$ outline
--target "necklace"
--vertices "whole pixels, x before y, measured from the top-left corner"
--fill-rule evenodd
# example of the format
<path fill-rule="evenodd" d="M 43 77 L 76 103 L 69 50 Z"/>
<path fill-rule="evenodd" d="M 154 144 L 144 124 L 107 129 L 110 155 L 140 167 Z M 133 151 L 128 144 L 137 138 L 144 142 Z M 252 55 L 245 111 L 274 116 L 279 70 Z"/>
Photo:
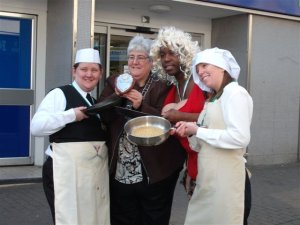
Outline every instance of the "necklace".
<path fill-rule="evenodd" d="M 180 101 L 184 100 L 185 93 L 190 79 L 191 75 L 186 79 L 184 86 L 183 91 L 181 96 L 180 93 L 179 88 L 178 81 L 176 81 L 176 85 L 175 83 L 178 95 Z"/>
<path fill-rule="evenodd" d="M 143 91 L 142 89 L 141 93 L 143 97 L 143 100 L 150 87 L 154 78 L 154 76 L 155 75 L 151 74 L 147 82 L 144 86 Z"/>
<path fill-rule="evenodd" d="M 147 93 L 154 79 L 154 74 L 151 74 L 149 77 L 149 78 L 143 88 L 141 92 L 143 100 L 145 97 L 145 96 Z M 127 100 L 128 104 L 126 106 L 127 109 L 132 109 L 132 102 L 131 102 Z"/>

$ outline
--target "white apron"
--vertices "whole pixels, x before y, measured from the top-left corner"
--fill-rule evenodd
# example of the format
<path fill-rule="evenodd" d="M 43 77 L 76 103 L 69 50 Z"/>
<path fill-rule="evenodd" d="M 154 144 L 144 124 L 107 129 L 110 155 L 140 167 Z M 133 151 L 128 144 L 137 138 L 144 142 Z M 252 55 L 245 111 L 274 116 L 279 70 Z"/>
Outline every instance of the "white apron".
<path fill-rule="evenodd" d="M 55 215 L 56 225 L 110 225 L 110 219 L 109 185 L 107 148 L 105 142 L 95 141 L 97 142 L 79 142 L 57 143 L 52 143 L 53 155 L 53 172 L 55 201 Z"/>
<path fill-rule="evenodd" d="M 226 149 L 216 148 L 200 140 L 201 146 L 198 156 L 198 174 L 196 180 L 196 187 L 189 203 L 185 221 L 185 225 L 206 225 L 210 224 L 219 225 L 243 225 L 244 205 L 245 171 L 245 163 L 243 157 L 245 150 L 243 149 Z M 199 118 L 198 122 L 204 118 L 204 125 L 212 129 L 223 129 L 226 127 L 224 121 L 220 103 L 220 99 L 216 101 L 207 103 Z"/>

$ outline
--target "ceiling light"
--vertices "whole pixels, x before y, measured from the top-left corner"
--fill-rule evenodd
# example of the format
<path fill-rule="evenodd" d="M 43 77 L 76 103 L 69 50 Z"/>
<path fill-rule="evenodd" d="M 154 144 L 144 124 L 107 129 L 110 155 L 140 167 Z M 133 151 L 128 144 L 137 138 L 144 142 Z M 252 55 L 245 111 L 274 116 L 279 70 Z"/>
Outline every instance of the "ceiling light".
<path fill-rule="evenodd" d="M 171 7 L 166 5 L 153 5 L 149 7 L 149 10 L 153 12 L 159 13 L 168 12 L 171 10 Z"/>

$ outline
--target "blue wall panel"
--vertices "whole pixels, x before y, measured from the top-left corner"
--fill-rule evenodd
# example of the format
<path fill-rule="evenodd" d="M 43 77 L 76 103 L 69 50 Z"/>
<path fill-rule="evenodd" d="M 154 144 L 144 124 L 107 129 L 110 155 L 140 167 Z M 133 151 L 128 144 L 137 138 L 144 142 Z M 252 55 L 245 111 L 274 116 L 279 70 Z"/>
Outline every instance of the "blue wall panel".
<path fill-rule="evenodd" d="M 31 89 L 31 60 L 32 38 L 32 19 L 3 17 L 0 17 L 0 84 L 1 94 L 0 98 L 6 98 L 5 94 L 6 88 L 15 89 Z M 20 105 L 0 105 L 0 158 L 25 157 L 29 157 L 30 153 L 30 105 L 27 104 Z"/>
<path fill-rule="evenodd" d="M 0 106 L 0 155 L 1 158 L 12 157 L 24 157 L 29 156 L 29 145 L 30 129 L 29 131 L 30 123 L 29 119 L 30 115 L 30 106 Z"/>
<path fill-rule="evenodd" d="M 295 16 L 300 16 L 300 0 L 206 0 L 205 2 L 221 3 L 222 4 L 236 6 L 244 8 L 254 9 L 258 10 L 271 12 Z"/>
<path fill-rule="evenodd" d="M 31 32 L 32 20 L 28 19 L 9 19 L 0 17 L 1 24 L 3 24 L 2 28 L 0 25 L 0 88 L 20 88 L 29 89 L 31 77 L 30 78 L 31 56 Z M 7 27 L 12 25 L 16 28 L 15 29 Z"/>

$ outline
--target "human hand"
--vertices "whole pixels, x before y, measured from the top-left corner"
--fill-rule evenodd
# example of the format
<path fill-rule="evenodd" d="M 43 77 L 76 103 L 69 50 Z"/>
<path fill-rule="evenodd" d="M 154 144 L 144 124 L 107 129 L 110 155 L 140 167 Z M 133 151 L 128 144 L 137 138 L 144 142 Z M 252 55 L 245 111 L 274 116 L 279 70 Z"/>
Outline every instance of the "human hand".
<path fill-rule="evenodd" d="M 185 99 L 181 101 L 176 104 L 176 108 L 175 109 L 179 110 L 181 108 L 186 104 L 187 100 L 188 99 Z"/>
<path fill-rule="evenodd" d="M 121 96 L 122 96 L 122 93 L 119 92 L 117 88 L 113 89 L 115 90 L 116 95 Z"/>
<path fill-rule="evenodd" d="M 170 103 L 166 105 L 162 108 L 162 114 L 164 114 L 168 111 L 172 109 L 178 110 L 185 105 L 185 104 L 187 100 L 185 100 L 187 99 L 183 100 L 177 103 Z"/>
<path fill-rule="evenodd" d="M 183 137 L 192 136 L 190 135 L 195 135 L 197 133 L 198 125 L 197 126 L 196 122 L 185 122 L 181 121 L 177 123 L 176 122 L 175 128 L 176 126 L 176 132 L 179 136 Z"/>
<path fill-rule="evenodd" d="M 170 136 L 171 135 L 175 135 L 176 133 L 176 128 L 175 127 L 171 127 L 169 131 Z"/>
<path fill-rule="evenodd" d="M 177 107 L 177 103 L 170 103 L 166 105 L 162 108 L 162 113 L 161 111 L 162 115 L 166 114 L 166 112 L 172 109 L 175 109 Z"/>
<path fill-rule="evenodd" d="M 141 93 L 138 91 L 134 89 L 131 89 L 130 91 L 124 94 L 123 93 L 123 97 L 124 97 L 131 101 L 132 102 L 132 106 L 134 109 L 138 109 L 140 106 L 142 102 L 143 97 Z"/>
<path fill-rule="evenodd" d="M 162 116 L 166 119 L 170 121 L 172 123 L 174 123 L 178 121 L 178 114 L 180 114 L 180 112 L 179 111 L 174 109 L 171 109 L 167 111 L 162 113 Z"/>
<path fill-rule="evenodd" d="M 83 106 L 79 106 L 81 107 L 73 108 L 73 109 L 75 113 L 76 119 L 76 121 L 80 121 L 87 118 L 89 117 L 82 111 L 84 110 L 88 107 Z"/>
<path fill-rule="evenodd" d="M 181 121 L 179 123 L 178 121 L 175 125 L 176 130 L 176 134 L 180 136 L 181 137 L 186 137 L 185 132 L 185 127 L 187 122 Z"/>

